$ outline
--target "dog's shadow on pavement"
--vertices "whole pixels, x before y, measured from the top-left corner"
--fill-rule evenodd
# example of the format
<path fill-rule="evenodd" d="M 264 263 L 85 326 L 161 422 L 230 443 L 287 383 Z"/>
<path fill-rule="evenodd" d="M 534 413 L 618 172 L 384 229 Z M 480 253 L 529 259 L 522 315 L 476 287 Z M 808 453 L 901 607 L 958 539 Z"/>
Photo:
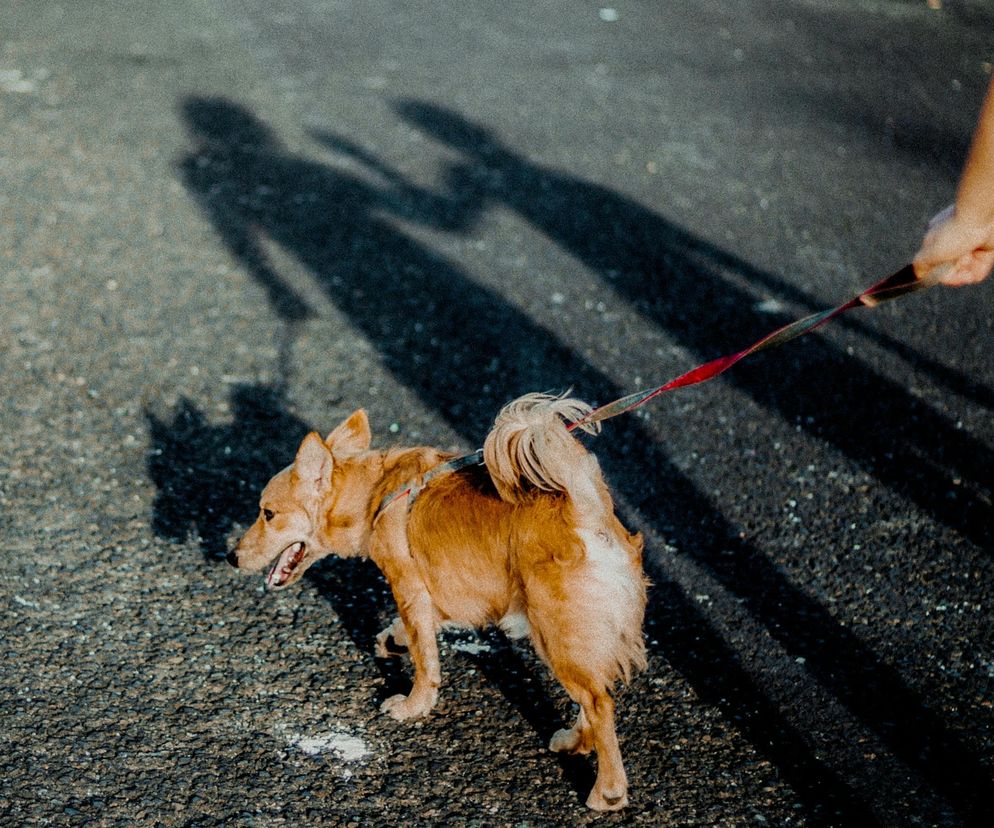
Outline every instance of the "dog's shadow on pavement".
<path fill-rule="evenodd" d="M 523 391 L 577 386 L 589 398 L 610 399 L 624 391 L 526 314 L 400 229 L 396 218 L 455 233 L 466 233 L 491 203 L 513 209 L 604 278 L 605 287 L 626 298 L 683 345 L 709 358 L 741 346 L 770 322 L 751 315 L 751 297 L 736 291 L 720 275 L 733 269 L 744 280 L 760 276 L 741 261 L 674 228 L 646 209 L 600 187 L 530 164 L 482 130 L 449 111 L 417 101 L 398 106 L 402 118 L 463 155 L 446 176 L 447 188 L 439 193 L 415 186 L 386 164 L 338 136 L 315 137 L 376 174 L 366 178 L 290 152 L 249 110 L 221 98 L 189 98 L 181 109 L 195 146 L 178 164 L 179 175 L 232 253 L 268 293 L 273 311 L 287 327 L 298 324 L 314 311 L 268 260 L 261 239 L 270 238 L 304 265 L 320 289 L 377 349 L 385 367 L 470 444 L 478 442 L 500 404 Z M 722 584 L 794 656 L 906 762 L 968 814 L 982 806 L 992 787 L 980 763 L 882 660 L 732 527 L 633 417 L 622 419 L 596 449 L 613 484 L 628 504 Z M 871 470 L 879 463 L 881 480 L 970 537 L 984 537 L 989 509 L 976 497 L 935 505 L 932 494 L 958 464 L 973 479 L 991 450 L 974 444 L 905 392 L 869 371 L 854 378 L 853 362 L 823 343 L 794 355 L 783 392 L 761 369 L 745 369 L 732 380 L 779 417 L 807 428 Z M 304 427 L 269 390 L 252 387 L 235 390 L 233 424 L 212 430 L 192 405 L 182 405 L 171 423 L 152 419 L 153 445 L 149 466 L 160 492 L 155 511 L 156 531 L 175 540 L 194 526 L 210 559 L 217 559 L 228 530 L 253 518 L 258 492 L 272 474 L 291 460 Z M 813 751 L 738 663 L 737 655 L 679 588 L 658 571 L 646 625 L 661 643 L 656 650 L 772 760 L 815 818 L 856 824 L 870 809 Z M 320 570 L 319 583 L 358 646 L 369 652 L 388 597 L 357 604 L 355 576 L 334 562 Z M 910 449 L 884 464 L 883 412 L 910 409 L 906 438 L 947 436 L 948 463 L 922 466 Z M 809 423 L 806 415 L 832 409 L 842 393 L 865 423 L 855 434 L 833 421 Z M 508 687 L 505 696 L 519 709 L 550 704 L 544 694 Z M 217 496 L 194 470 L 207 465 L 214 484 L 233 493 Z M 818 371 L 824 382 L 814 392 L 803 392 L 810 371 Z M 186 443 L 190 434 L 208 451 L 206 461 Z M 880 792 L 872 810 L 888 812 L 887 791 Z"/>
<path fill-rule="evenodd" d="M 157 487 L 152 519 L 153 528 L 158 536 L 178 544 L 194 538 L 207 564 L 222 564 L 236 529 L 246 529 L 257 517 L 259 493 L 271 477 L 292 461 L 301 440 L 312 429 L 288 410 L 280 389 L 260 384 L 234 386 L 231 393 L 232 422 L 214 426 L 190 400 L 182 399 L 167 418 L 146 409 L 151 441 L 147 464 L 150 477 Z M 391 602 L 388 586 L 373 563 L 363 560 L 334 560 L 311 566 L 305 577 L 317 584 L 320 594 L 329 601 L 355 647 L 372 656 L 375 636 Z M 381 663 L 386 695 L 403 690 L 404 679 L 391 663 Z"/>
<path fill-rule="evenodd" d="M 212 562 L 222 561 L 228 549 L 229 537 L 235 525 L 247 527 L 256 518 L 259 493 L 270 477 L 292 459 L 299 443 L 309 430 L 306 424 L 286 410 L 277 390 L 263 385 L 240 385 L 233 388 L 230 397 L 233 420 L 230 424 L 212 425 L 194 403 L 184 397 L 166 420 L 157 412 L 146 409 L 151 442 L 147 465 L 150 477 L 158 489 L 153 505 L 153 529 L 158 536 L 177 543 L 195 537 L 206 560 Z"/>

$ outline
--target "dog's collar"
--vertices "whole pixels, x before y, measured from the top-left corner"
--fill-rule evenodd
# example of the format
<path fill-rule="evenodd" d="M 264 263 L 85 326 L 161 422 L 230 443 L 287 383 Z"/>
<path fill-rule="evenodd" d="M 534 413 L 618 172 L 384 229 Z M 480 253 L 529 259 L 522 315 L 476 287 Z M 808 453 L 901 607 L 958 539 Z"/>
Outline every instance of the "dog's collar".
<path fill-rule="evenodd" d="M 472 453 L 451 459 L 429 470 L 419 479 L 410 481 L 403 486 L 387 494 L 382 500 L 374 513 L 373 522 L 377 520 L 386 508 L 396 501 L 406 496 L 408 509 L 410 509 L 421 490 L 433 479 L 444 474 L 456 471 L 466 467 L 483 464 L 483 451 L 480 449 Z"/>

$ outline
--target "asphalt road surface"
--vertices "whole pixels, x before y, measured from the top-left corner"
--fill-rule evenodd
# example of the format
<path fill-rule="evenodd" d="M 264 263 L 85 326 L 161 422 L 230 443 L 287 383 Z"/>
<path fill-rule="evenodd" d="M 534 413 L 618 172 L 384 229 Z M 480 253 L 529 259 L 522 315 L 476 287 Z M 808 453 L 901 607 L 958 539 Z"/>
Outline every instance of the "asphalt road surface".
<path fill-rule="evenodd" d="M 378 713 L 379 703 L 409 682 L 409 665 L 374 659 L 373 636 L 393 615 L 389 591 L 372 564 L 326 560 L 295 589 L 273 594 L 225 565 L 224 550 L 253 517 L 260 485 L 290 461 L 299 438 L 365 406 L 379 442 L 475 449 L 501 403 L 526 391 L 567 389 L 599 403 L 672 377 L 801 315 L 834 305 L 907 262 L 929 217 L 948 202 L 991 69 L 994 9 L 981 1 L 865 0 L 471 3 L 322 0 L 182 0 L 141 4 L 7 0 L 0 16 L 0 824 L 189 826 L 982 825 L 994 806 L 994 360 L 994 284 L 928 292 L 847 316 L 819 333 L 748 360 L 710 384 L 676 392 L 608 425 L 594 443 L 627 523 L 647 534 L 649 668 L 619 695 L 619 731 L 632 788 L 625 813 L 596 817 L 583 807 L 596 764 L 547 752 L 548 737 L 573 715 L 570 703 L 529 650 L 489 632 L 444 634 L 441 702 L 429 720 L 403 726 Z"/>

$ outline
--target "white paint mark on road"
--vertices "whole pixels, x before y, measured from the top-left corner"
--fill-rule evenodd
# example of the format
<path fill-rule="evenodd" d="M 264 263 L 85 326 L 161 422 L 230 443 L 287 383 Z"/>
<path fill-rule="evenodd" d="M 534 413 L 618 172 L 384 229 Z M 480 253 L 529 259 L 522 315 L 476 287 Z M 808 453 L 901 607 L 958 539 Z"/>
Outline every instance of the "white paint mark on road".
<path fill-rule="evenodd" d="M 471 655 L 477 655 L 491 651 L 491 646 L 483 642 L 467 641 L 456 641 L 451 644 L 451 650 L 464 653 Z"/>
<path fill-rule="evenodd" d="M 369 757 L 371 752 L 365 742 L 360 738 L 345 731 L 337 729 L 312 735 L 302 734 L 289 734 L 288 739 L 291 746 L 310 756 L 320 755 L 326 753 L 331 753 L 346 762 L 359 762 Z"/>

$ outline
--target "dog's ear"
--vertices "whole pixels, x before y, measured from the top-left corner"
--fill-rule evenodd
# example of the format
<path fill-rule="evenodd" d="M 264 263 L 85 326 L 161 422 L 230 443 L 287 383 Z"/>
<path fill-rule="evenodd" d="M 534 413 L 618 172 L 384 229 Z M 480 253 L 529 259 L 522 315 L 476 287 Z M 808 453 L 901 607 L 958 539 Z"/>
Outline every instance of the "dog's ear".
<path fill-rule="evenodd" d="M 331 452 L 317 432 L 311 432 L 303 440 L 298 450 L 292 469 L 292 480 L 306 487 L 311 494 L 317 494 L 326 486 L 330 480 L 333 467 L 333 460 Z"/>
<path fill-rule="evenodd" d="M 344 457 L 356 454 L 367 450 L 371 443 L 371 431 L 367 415 L 364 409 L 358 409 L 329 434 L 325 442 L 328 448 L 337 456 Z"/>

